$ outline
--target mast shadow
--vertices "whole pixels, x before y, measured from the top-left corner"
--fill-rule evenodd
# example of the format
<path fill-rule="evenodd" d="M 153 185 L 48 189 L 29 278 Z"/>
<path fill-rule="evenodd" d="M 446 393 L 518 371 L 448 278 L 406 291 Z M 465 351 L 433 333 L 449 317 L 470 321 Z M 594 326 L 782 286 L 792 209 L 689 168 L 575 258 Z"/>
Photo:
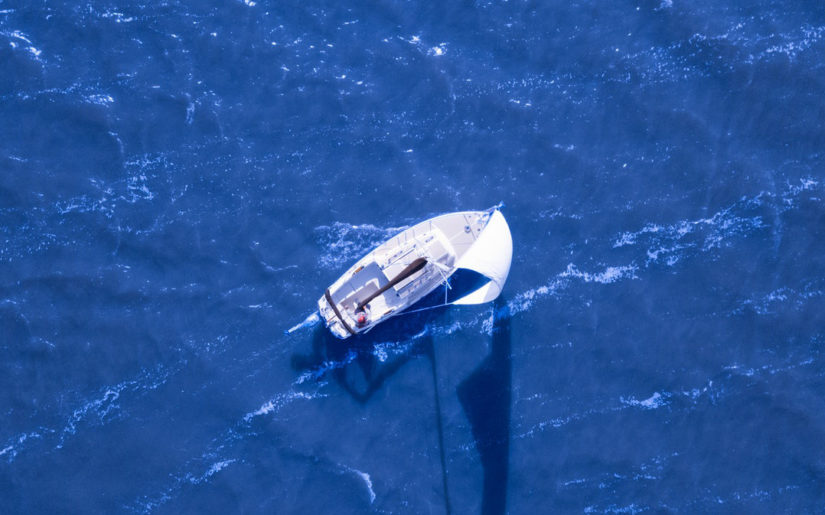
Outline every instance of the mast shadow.
<path fill-rule="evenodd" d="M 431 366 L 434 396 L 434 402 L 437 434 L 438 438 L 443 494 L 446 515 L 450 515 L 452 510 L 450 500 L 448 482 L 448 472 L 446 458 L 444 439 L 443 421 L 438 383 L 436 353 L 432 338 L 433 337 L 427 336 L 422 349 L 424 353 L 429 359 Z"/>
<path fill-rule="evenodd" d="M 482 515 L 498 515 L 506 513 L 507 482 L 509 469 L 510 411 L 512 385 L 510 315 L 506 300 L 499 296 L 494 305 L 494 318 L 491 351 L 470 376 L 460 383 L 457 390 L 459 400 L 469 421 L 483 469 Z"/>

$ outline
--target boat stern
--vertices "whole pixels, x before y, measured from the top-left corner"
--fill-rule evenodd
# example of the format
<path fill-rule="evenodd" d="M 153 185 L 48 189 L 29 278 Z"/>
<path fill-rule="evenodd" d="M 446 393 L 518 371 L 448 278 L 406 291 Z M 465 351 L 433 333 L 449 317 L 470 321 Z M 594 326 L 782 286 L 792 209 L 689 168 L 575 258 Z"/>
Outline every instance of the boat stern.
<path fill-rule="evenodd" d="M 327 327 L 333 335 L 340 339 L 345 339 L 353 335 L 355 333 L 349 331 L 344 325 L 345 321 L 339 317 L 332 305 L 327 299 L 327 295 L 321 297 L 318 301 L 319 312 L 322 319 Z"/>

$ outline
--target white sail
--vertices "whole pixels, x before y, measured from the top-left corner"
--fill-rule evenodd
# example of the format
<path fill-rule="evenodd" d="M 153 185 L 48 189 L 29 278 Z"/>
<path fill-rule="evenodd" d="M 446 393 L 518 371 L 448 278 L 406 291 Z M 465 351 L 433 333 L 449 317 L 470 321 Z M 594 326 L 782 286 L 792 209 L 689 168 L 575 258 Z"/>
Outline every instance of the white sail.
<path fill-rule="evenodd" d="M 481 274 L 489 279 L 483 286 L 451 303 L 460 305 L 481 304 L 494 300 L 500 294 L 509 273 L 512 259 L 512 237 L 507 223 L 500 211 L 496 210 L 477 239 L 456 264 L 456 268 L 462 268 L 472 270 Z"/>

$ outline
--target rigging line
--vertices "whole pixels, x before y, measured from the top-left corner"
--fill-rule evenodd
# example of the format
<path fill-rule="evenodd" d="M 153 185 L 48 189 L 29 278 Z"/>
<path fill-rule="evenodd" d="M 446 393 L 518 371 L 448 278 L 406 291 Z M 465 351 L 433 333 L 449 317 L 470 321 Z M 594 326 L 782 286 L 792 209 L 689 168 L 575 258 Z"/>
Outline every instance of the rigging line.
<path fill-rule="evenodd" d="M 448 297 L 449 283 L 449 278 L 445 280 L 445 285 L 447 286 L 444 290 L 444 303 L 447 303 Z"/>
<path fill-rule="evenodd" d="M 447 302 L 445 303 L 436 305 L 409 311 L 403 311 L 393 316 L 399 316 L 411 314 L 415 313 L 434 309 L 454 304 L 451 302 Z"/>
<path fill-rule="evenodd" d="M 425 245 L 416 238 L 416 243 L 421 244 L 421 248 L 417 244 L 415 247 L 418 252 L 420 256 L 427 258 L 428 262 L 433 265 L 438 271 L 446 285 L 447 289 L 451 289 L 448 281 L 448 277 L 446 277 L 442 268 L 444 266 L 435 259 L 432 256 L 428 251 Z"/>

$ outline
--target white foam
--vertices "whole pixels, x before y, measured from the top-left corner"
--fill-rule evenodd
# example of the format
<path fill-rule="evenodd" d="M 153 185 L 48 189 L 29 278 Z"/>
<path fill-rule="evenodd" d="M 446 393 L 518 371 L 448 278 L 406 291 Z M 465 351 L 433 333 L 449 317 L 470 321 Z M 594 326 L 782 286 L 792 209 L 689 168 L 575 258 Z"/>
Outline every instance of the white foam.
<path fill-rule="evenodd" d="M 314 312 L 309 315 L 301 322 L 293 326 L 287 330 L 287 334 L 290 334 L 300 329 L 311 327 L 315 326 L 321 320 L 320 316 L 318 312 Z"/>
<path fill-rule="evenodd" d="M 360 476 L 363 480 L 368 490 L 370 497 L 370 503 L 372 504 L 376 498 L 376 495 L 373 489 L 373 484 L 369 474 L 353 469 L 353 471 Z"/>
<path fill-rule="evenodd" d="M 199 484 L 209 479 L 210 477 L 224 469 L 237 461 L 234 459 L 229 459 L 213 463 L 207 471 L 199 477 L 194 477 L 188 474 L 186 478 L 191 484 Z"/>
<path fill-rule="evenodd" d="M 89 425 L 101 425 L 115 418 L 115 413 L 121 408 L 117 402 L 124 393 L 144 390 L 155 389 L 166 382 L 170 372 L 158 367 L 153 370 L 145 370 L 136 378 L 105 388 L 101 396 L 85 403 L 74 409 L 69 417 L 60 429 L 39 426 L 36 431 L 25 432 L 7 442 L 5 447 L 0 451 L 0 455 L 11 461 L 28 446 L 30 440 L 42 440 L 54 442 L 53 438 L 58 439 L 55 448 L 60 449 L 68 437 L 76 433 L 82 422 Z"/>
<path fill-rule="evenodd" d="M 75 434 L 77 430 L 77 425 L 89 415 L 96 416 L 98 422 L 102 422 L 111 413 L 119 409 L 119 405 L 115 402 L 120 398 L 120 392 L 126 387 L 126 383 L 122 383 L 111 389 L 107 389 L 103 396 L 97 399 L 91 401 L 74 410 L 65 427 L 63 428 L 60 440 L 56 447 L 58 449 L 62 448 L 66 436 Z"/>
<path fill-rule="evenodd" d="M 799 180 L 799 184 L 792 184 L 788 183 L 786 191 L 782 195 L 783 202 L 787 205 L 793 205 L 793 199 L 798 196 L 803 192 L 815 190 L 819 183 L 819 182 L 810 177 L 804 177 Z"/>
<path fill-rule="evenodd" d="M 674 452 L 669 455 L 661 456 L 656 456 L 646 462 L 640 464 L 637 470 L 629 471 L 624 473 L 612 472 L 602 472 L 590 477 L 573 479 L 559 483 L 564 487 L 576 486 L 588 483 L 591 485 L 598 485 L 599 488 L 608 488 L 613 487 L 616 483 L 626 481 L 637 481 L 642 480 L 646 481 L 659 480 L 664 473 L 665 465 L 674 457 L 679 456 L 679 452 Z"/>
<path fill-rule="evenodd" d="M 25 43 L 24 47 L 37 61 L 41 61 L 40 57 L 42 53 L 41 50 L 34 46 L 34 44 L 27 35 L 19 31 L 8 32 L 4 31 L 0 33 L 2 35 L 16 40 L 18 41 L 9 41 L 10 46 L 15 49 L 21 46 L 21 42 Z"/>
<path fill-rule="evenodd" d="M 590 415 L 608 413 L 616 410 L 612 407 L 607 409 L 590 409 L 580 413 L 575 413 L 565 416 L 555 417 L 548 420 L 542 421 L 535 424 L 528 430 L 522 433 L 515 435 L 515 437 L 521 439 L 533 436 L 534 434 L 542 432 L 550 428 L 557 429 L 575 421 L 581 420 Z"/>
<path fill-rule="evenodd" d="M 247 413 L 243 420 L 247 422 L 256 417 L 272 413 L 276 413 L 285 406 L 298 399 L 305 399 L 307 400 L 327 396 L 319 393 L 308 393 L 297 391 L 289 391 L 278 395 L 261 405 L 256 411 Z"/>
<path fill-rule="evenodd" d="M 611 266 L 600 272 L 590 273 L 580 271 L 575 264 L 570 263 L 564 272 L 559 273 L 547 284 L 519 293 L 508 303 L 507 309 L 510 316 L 530 309 L 535 301 L 545 296 L 554 295 L 568 286 L 571 279 L 578 279 L 588 283 L 610 284 L 625 279 L 638 279 L 636 273 L 639 269 L 635 265 Z M 492 326 L 490 322 L 484 328 L 488 334 Z"/>
<path fill-rule="evenodd" d="M 567 267 L 566 271 L 559 275 L 562 277 L 573 277 L 578 278 L 587 283 L 594 282 L 605 284 L 609 284 L 625 278 L 633 279 L 637 279 L 636 273 L 638 269 L 635 265 L 614 266 L 608 267 L 603 272 L 593 273 L 581 272 L 574 264 L 570 263 Z"/>
<path fill-rule="evenodd" d="M 772 45 L 764 51 L 763 55 L 768 56 L 775 54 L 785 54 L 792 62 L 801 53 L 809 49 L 821 39 L 825 31 L 825 27 L 820 26 L 815 28 L 803 27 L 801 33 L 781 34 L 772 39 L 780 38 L 782 43 Z"/>
<path fill-rule="evenodd" d="M 442 56 L 446 54 L 446 43 L 441 43 L 437 46 L 432 47 L 427 51 L 428 55 L 437 56 Z"/>
<path fill-rule="evenodd" d="M 381 342 L 373 345 L 373 355 L 381 362 L 386 362 L 390 355 L 401 355 L 406 353 L 416 344 L 418 340 L 432 332 L 431 327 L 424 327 L 420 332 L 401 342 Z M 448 332 L 456 324 L 452 324 L 446 328 L 442 328 L 443 334 L 451 334 Z"/>
<path fill-rule="evenodd" d="M 23 33 L 19 31 L 16 30 L 10 33 L 11 34 L 5 33 L 7 34 L 14 38 L 18 39 L 27 43 L 32 46 L 32 41 Z"/>
<path fill-rule="evenodd" d="M 656 409 L 661 407 L 667 405 L 670 394 L 661 394 L 658 392 L 654 392 L 651 396 L 646 399 L 640 401 L 632 397 L 628 399 L 621 397 L 620 399 L 622 403 L 631 406 L 633 406 L 649 410 Z"/>
<path fill-rule="evenodd" d="M 817 289 L 812 289 L 813 284 L 807 284 L 803 291 L 798 291 L 788 287 L 782 287 L 772 291 L 765 295 L 757 295 L 743 301 L 732 313 L 735 315 L 741 314 L 749 308 L 760 315 L 775 315 L 778 309 L 802 309 L 810 299 L 822 297 L 825 293 L 821 290 Z"/>
<path fill-rule="evenodd" d="M 114 99 L 111 95 L 105 94 L 94 94 L 87 97 L 86 96 L 86 100 L 93 104 L 100 105 L 106 105 L 114 103 Z"/>
<path fill-rule="evenodd" d="M 650 507 L 646 506 L 639 506 L 634 503 L 627 506 L 618 506 L 614 504 L 604 507 L 588 506 L 584 508 L 584 513 L 628 513 L 632 514 L 641 513 L 646 511 L 650 511 Z"/>
<path fill-rule="evenodd" d="M 262 261 L 260 263 L 264 266 L 267 271 L 271 273 L 275 273 L 291 269 L 296 269 L 299 267 L 296 265 L 289 265 L 282 267 L 275 268 L 269 265 Z"/>
<path fill-rule="evenodd" d="M 369 252 L 372 248 L 405 229 L 407 227 L 380 227 L 370 224 L 354 225 L 340 222 L 336 222 L 330 226 L 320 226 L 315 228 L 315 232 L 322 247 L 322 251 L 319 261 L 323 267 L 338 269 L 354 261 Z"/>
<path fill-rule="evenodd" d="M 624 57 L 636 67 L 643 70 L 646 77 L 646 83 L 673 82 L 685 79 L 690 76 L 707 76 L 709 71 L 704 67 L 693 66 L 684 56 L 688 53 L 694 53 L 697 46 L 710 42 L 714 44 L 721 44 L 735 51 L 749 64 L 782 54 L 792 61 L 805 52 L 814 52 L 825 33 L 825 26 L 812 27 L 808 24 L 804 24 L 798 29 L 785 33 L 772 33 L 752 17 L 743 22 L 739 21 L 717 33 L 706 34 L 696 33 L 683 40 L 678 40 L 666 46 L 654 46 Z M 672 8 L 672 0 L 662 0 L 656 11 Z M 728 64 L 729 69 L 733 68 L 733 64 Z"/>
<path fill-rule="evenodd" d="M 207 481 L 214 475 L 238 460 L 235 459 L 228 459 L 212 463 L 204 473 L 198 476 L 188 473 L 184 477 L 177 476 L 176 483 L 173 488 L 167 489 L 156 501 L 148 501 L 144 499 L 143 505 L 149 509 L 145 511 L 150 511 L 164 503 L 171 498 L 168 494 L 174 489 L 180 487 L 181 483 L 189 483 L 195 485 L 203 483 Z"/>
<path fill-rule="evenodd" d="M 82 195 L 55 203 L 55 208 L 61 215 L 75 211 L 83 213 L 88 212 L 99 212 L 110 218 L 114 215 L 120 203 L 134 204 L 141 201 L 152 201 L 157 195 L 148 187 L 151 180 L 146 171 L 151 167 L 161 167 L 166 165 L 163 155 L 153 158 L 145 157 L 124 162 L 127 168 L 137 168 L 141 172 L 128 176 L 125 180 L 121 179 L 107 184 L 100 180 L 89 179 L 98 191 L 100 195 Z M 98 103 L 104 105 L 113 100 L 111 96 L 94 94 L 84 97 L 87 102 Z M 108 133 L 115 139 L 122 150 L 122 142 L 116 133 Z M 130 228 L 123 229 L 131 231 Z"/>
<path fill-rule="evenodd" d="M 186 115 L 185 119 L 187 124 L 191 125 L 193 122 L 193 118 L 195 110 L 195 104 L 187 94 L 187 101 L 188 99 L 186 110 Z"/>
<path fill-rule="evenodd" d="M 355 474 L 360 477 L 363 481 L 368 491 L 370 498 L 371 505 L 375 500 L 376 496 L 373 486 L 370 475 L 357 469 L 350 467 L 346 465 L 338 464 L 346 471 Z"/>
<path fill-rule="evenodd" d="M 616 240 L 613 245 L 614 248 L 635 244 L 639 236 L 648 233 L 657 233 L 663 230 L 664 228 L 657 224 L 647 224 L 640 230 L 636 232 L 624 232 L 619 239 Z"/>
<path fill-rule="evenodd" d="M 2 456 L 10 452 L 11 451 L 13 451 L 14 447 L 10 445 L 5 448 L 1 450 L 0 451 L 0 456 Z"/>
<path fill-rule="evenodd" d="M 548 285 L 545 285 L 522 292 L 518 294 L 507 304 L 511 314 L 514 314 L 528 310 L 537 299 L 554 293 L 562 283 L 560 280 L 556 279 Z"/>
<path fill-rule="evenodd" d="M 155 197 L 154 193 L 150 191 L 146 184 L 147 178 L 144 174 L 134 176 L 130 176 L 127 180 L 127 189 L 131 197 L 126 200 L 133 204 L 139 200 L 151 200 Z"/>
<path fill-rule="evenodd" d="M 388 358 L 388 354 L 386 350 L 386 349 L 375 346 L 373 351 L 373 355 L 381 362 L 385 362 Z"/>
<path fill-rule="evenodd" d="M 119 12 L 108 11 L 99 15 L 103 18 L 114 18 L 116 23 L 128 23 L 133 21 L 136 19 L 133 17 L 125 17 L 123 13 Z"/>
<path fill-rule="evenodd" d="M 323 363 L 316 369 L 306 371 L 297 378 L 293 384 L 298 385 L 310 380 L 316 380 L 321 378 L 328 372 L 337 369 L 343 368 L 356 359 L 358 354 L 353 350 L 350 350 L 342 360 L 338 361 L 327 361 Z"/>
<path fill-rule="evenodd" d="M 632 246 L 642 242 L 647 245 L 645 266 L 663 261 L 670 267 L 684 257 L 687 249 L 695 248 L 702 252 L 707 252 L 730 245 L 733 237 L 745 235 L 767 227 L 759 213 L 764 210 L 758 209 L 767 201 L 778 200 L 776 195 L 764 191 L 752 197 L 743 197 L 733 204 L 708 217 L 678 221 L 668 225 L 649 223 L 637 231 L 625 231 L 613 240 L 613 248 Z M 799 186 L 790 187 L 788 191 L 782 195 L 783 202 L 788 205 L 793 205 L 793 200 L 800 192 L 816 187 L 817 183 L 812 179 L 801 180 Z M 781 206 L 775 205 L 781 211 Z"/>

